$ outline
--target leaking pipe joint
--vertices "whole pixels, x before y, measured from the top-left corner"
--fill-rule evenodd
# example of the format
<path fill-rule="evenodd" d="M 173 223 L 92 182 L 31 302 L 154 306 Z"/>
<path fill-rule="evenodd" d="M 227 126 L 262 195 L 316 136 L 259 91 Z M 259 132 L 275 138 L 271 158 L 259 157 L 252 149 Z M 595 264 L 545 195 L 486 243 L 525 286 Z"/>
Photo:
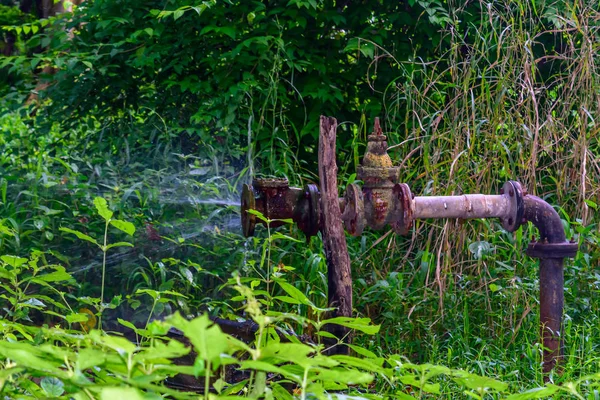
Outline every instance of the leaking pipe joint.
<path fill-rule="evenodd" d="M 320 196 L 317 186 L 313 184 L 309 184 L 302 188 L 289 187 L 287 179 L 254 179 L 251 185 L 244 185 L 242 190 L 241 203 L 241 213 L 243 234 L 248 237 L 253 235 L 257 223 L 265 224 L 264 219 L 268 220 L 270 227 L 276 227 L 285 224 L 285 220 L 292 219 L 308 237 L 316 235 L 320 229 Z M 265 219 L 259 218 L 251 209 L 258 213 Z"/>

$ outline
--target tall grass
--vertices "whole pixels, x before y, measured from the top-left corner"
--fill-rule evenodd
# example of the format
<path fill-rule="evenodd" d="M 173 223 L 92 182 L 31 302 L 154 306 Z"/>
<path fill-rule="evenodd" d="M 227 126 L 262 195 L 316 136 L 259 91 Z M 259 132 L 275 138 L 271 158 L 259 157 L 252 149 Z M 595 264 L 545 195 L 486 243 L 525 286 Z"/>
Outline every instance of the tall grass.
<path fill-rule="evenodd" d="M 415 57 L 405 62 L 390 49 L 378 47 L 372 71 L 383 61 L 397 66 L 399 76 L 380 94 L 385 104 L 387 133 L 392 157 L 403 167 L 401 175 L 417 195 L 450 195 L 466 193 L 497 193 L 506 180 L 519 180 L 530 194 L 538 195 L 557 207 L 564 219 L 568 237 L 578 238 L 582 251 L 574 260 L 566 263 L 566 309 L 567 377 L 595 371 L 598 361 L 587 333 L 597 323 L 599 306 L 594 268 L 598 263 L 595 248 L 597 229 L 597 209 L 600 174 L 598 162 L 598 119 L 600 108 L 598 21 L 600 16 L 597 2 L 480 2 L 482 19 L 470 22 L 463 2 L 448 2 L 447 15 L 454 23 L 444 28 L 439 58 L 426 60 Z M 496 221 L 440 221 L 418 222 L 410 238 L 374 233 L 362 247 L 357 240 L 352 243 L 359 311 L 377 319 L 390 327 L 378 344 L 387 351 L 400 348 L 418 361 L 442 362 L 474 369 L 474 361 L 480 365 L 481 373 L 516 374 L 521 378 L 540 380 L 537 308 L 537 261 L 525 256 L 525 246 L 536 230 L 529 224 L 514 234 L 506 234 Z"/>

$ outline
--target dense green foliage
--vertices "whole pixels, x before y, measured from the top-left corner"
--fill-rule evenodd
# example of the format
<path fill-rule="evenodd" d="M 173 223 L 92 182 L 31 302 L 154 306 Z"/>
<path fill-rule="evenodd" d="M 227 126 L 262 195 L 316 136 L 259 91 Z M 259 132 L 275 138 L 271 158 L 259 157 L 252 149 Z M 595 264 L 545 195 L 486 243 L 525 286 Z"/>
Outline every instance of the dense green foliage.
<path fill-rule="evenodd" d="M 9 398 L 183 398 L 239 396 L 270 399 L 339 397 L 374 398 L 594 398 L 598 397 L 600 321 L 597 208 L 600 177 L 597 118 L 600 112 L 598 5 L 592 2 L 534 1 L 530 2 L 376 1 L 88 0 L 70 12 L 39 21 L 7 2 L 0 4 L 1 41 L 15 43 L 0 65 L 0 391 Z M 257 174 L 285 176 L 297 184 L 316 180 L 317 117 L 322 114 L 337 117 L 340 191 L 353 179 L 374 117 L 381 116 L 393 159 L 402 167 L 402 177 L 417 194 L 495 193 L 505 180 L 515 179 L 557 207 L 569 238 L 579 242 L 582 251 L 566 266 L 565 355 L 562 374 L 554 372 L 543 382 L 537 315 L 537 262 L 523 254 L 534 227 L 525 225 L 513 235 L 503 231 L 497 220 L 419 222 L 406 239 L 389 232 L 370 232 L 359 238 L 348 238 L 354 273 L 355 319 L 327 320 L 326 267 L 319 237 L 306 242 L 294 226 L 258 231 L 258 237 L 246 240 L 239 234 L 239 186 Z M 329 335 L 324 326 L 335 323 L 355 329 L 353 356 L 328 355 L 322 340 Z M 222 331 L 209 317 L 252 324 L 250 338 Z"/>

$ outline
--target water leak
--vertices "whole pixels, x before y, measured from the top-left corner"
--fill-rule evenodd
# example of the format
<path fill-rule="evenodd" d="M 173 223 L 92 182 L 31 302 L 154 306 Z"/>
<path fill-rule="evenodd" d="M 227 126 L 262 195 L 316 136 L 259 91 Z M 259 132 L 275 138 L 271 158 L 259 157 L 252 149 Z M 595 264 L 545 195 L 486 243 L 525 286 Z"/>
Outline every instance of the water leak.
<path fill-rule="evenodd" d="M 174 204 L 183 205 L 187 204 L 192 205 L 204 204 L 208 205 L 223 206 L 240 207 L 240 200 L 216 199 L 203 199 L 190 196 L 180 197 L 164 196 L 160 196 L 158 201 L 162 204 Z"/>

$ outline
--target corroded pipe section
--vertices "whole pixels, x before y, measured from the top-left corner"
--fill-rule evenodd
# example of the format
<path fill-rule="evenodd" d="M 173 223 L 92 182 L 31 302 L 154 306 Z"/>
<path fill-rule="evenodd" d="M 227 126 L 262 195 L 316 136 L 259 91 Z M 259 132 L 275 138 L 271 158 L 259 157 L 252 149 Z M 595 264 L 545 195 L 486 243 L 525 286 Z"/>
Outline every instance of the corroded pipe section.
<path fill-rule="evenodd" d="M 536 226 L 540 234 L 539 240 L 531 240 L 527 250 L 527 254 L 540 259 L 539 279 L 540 283 L 540 332 L 544 348 L 543 359 L 543 369 L 545 373 L 552 370 L 562 357 L 562 322 L 564 298 L 564 258 L 576 256 L 577 248 L 577 243 L 567 241 L 562 222 L 558 214 L 551 205 L 536 196 L 528 195 L 524 197 L 524 218 Z"/>
<path fill-rule="evenodd" d="M 310 237 L 317 234 L 320 229 L 320 196 L 317 186 L 310 184 L 302 188 L 289 187 L 287 179 L 254 179 L 251 185 L 244 185 L 242 190 L 241 205 L 242 226 L 244 235 L 248 237 L 253 235 L 256 224 L 266 224 L 265 219 L 269 221 L 269 227 L 276 227 L 285 224 L 287 220 L 293 220 L 306 235 Z"/>
<path fill-rule="evenodd" d="M 435 196 L 417 197 L 413 200 L 414 208 L 413 216 L 417 219 L 440 218 L 459 218 L 463 219 L 484 218 L 507 218 L 511 210 L 511 203 L 508 197 L 503 195 L 493 195 L 469 194 L 460 196 Z"/>

